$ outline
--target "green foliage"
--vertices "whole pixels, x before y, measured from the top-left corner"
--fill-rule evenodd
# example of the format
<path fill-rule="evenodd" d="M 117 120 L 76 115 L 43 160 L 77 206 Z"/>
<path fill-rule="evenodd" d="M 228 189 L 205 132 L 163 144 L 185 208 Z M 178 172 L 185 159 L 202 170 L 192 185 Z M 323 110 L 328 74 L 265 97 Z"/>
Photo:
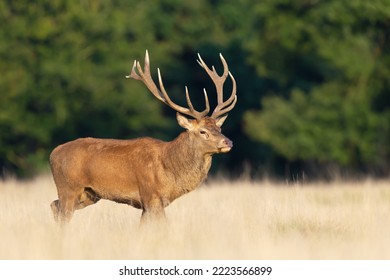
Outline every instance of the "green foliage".
<path fill-rule="evenodd" d="M 389 150 L 390 137 L 389 133 L 390 119 L 389 88 L 386 76 L 390 68 L 388 63 L 390 46 L 389 27 L 390 5 L 384 1 L 319 1 L 315 2 L 303 1 L 294 2 L 280 0 L 258 5 L 256 11 L 261 19 L 259 37 L 252 40 L 247 44 L 252 53 L 258 73 L 276 80 L 279 85 L 279 92 L 286 97 L 270 96 L 262 100 L 262 111 L 247 112 L 245 117 L 247 134 L 255 140 L 267 143 L 280 155 L 291 161 L 331 163 L 357 170 L 365 170 L 387 173 L 388 169 Z M 378 100 L 385 102 L 379 105 Z M 271 17 L 265 14 L 276 15 Z"/>
<path fill-rule="evenodd" d="M 339 163 L 344 166 L 357 166 L 362 163 L 373 163 L 379 151 L 377 146 L 371 143 L 375 143 L 382 124 L 378 115 L 372 112 L 367 103 L 357 100 L 350 96 L 345 96 L 342 85 L 336 84 L 325 84 L 324 86 L 316 88 L 308 95 L 298 89 L 292 92 L 289 100 L 272 97 L 263 99 L 263 109 L 262 113 L 254 112 L 248 112 L 246 116 L 248 134 L 256 139 L 270 144 L 279 153 L 291 161 L 298 160 L 316 160 L 322 162 L 330 161 Z"/>
<path fill-rule="evenodd" d="M 130 71 L 132 64 L 130 58 L 139 57 L 144 50 L 129 42 L 127 38 L 132 31 L 125 26 L 135 26 L 138 22 L 132 17 L 128 17 L 124 9 L 137 4 L 128 1 L 116 6 L 109 1 L 87 1 L 80 3 L 64 1 L 42 1 L 33 4 L 10 1 L 2 4 L 1 16 L 7 27 L 1 29 L 0 57 L 1 61 L 0 70 L 4 75 L 0 80 L 1 95 L 0 108 L 0 128 L 1 132 L 0 145 L 0 165 L 10 168 L 25 174 L 35 169 L 37 163 L 46 160 L 50 148 L 59 143 L 82 136 L 113 137 L 129 137 L 168 125 L 160 122 L 161 116 L 157 102 L 151 102 L 151 96 L 135 82 L 131 82 L 123 77 Z M 136 30 L 135 36 L 141 36 L 142 30 Z M 136 41 L 141 45 L 148 43 Z M 35 157 L 38 161 L 29 159 Z"/>
<path fill-rule="evenodd" d="M 224 133 L 234 141 L 235 147 L 232 152 L 216 159 L 217 163 L 240 173 L 247 162 L 256 170 L 272 172 L 287 163 L 304 162 L 331 163 L 358 171 L 373 171 L 383 174 L 389 173 L 390 147 L 390 42 L 390 1 L 337 0 L 325 1 L 289 0 L 239 1 L 187 1 L 170 0 L 148 1 L 123 0 L 117 1 L 98 0 L 92 1 L 38 0 L 33 2 L 4 0 L 0 4 L 0 72 L 0 169 L 9 170 L 21 176 L 29 175 L 46 166 L 48 154 L 58 144 L 83 136 L 118 138 L 129 138 L 145 135 L 171 139 L 180 131 L 173 118 L 174 112 L 156 100 L 141 83 L 123 78 L 130 71 L 133 59 L 143 60 L 145 49 L 149 49 L 154 76 L 158 65 L 161 69 L 167 90 L 175 101 L 184 105 L 184 86 L 188 84 L 192 100 L 201 109 L 203 105 L 203 87 L 208 89 L 212 106 L 216 102 L 213 87 L 207 76 L 196 63 L 196 53 L 200 52 L 206 62 L 221 71 L 218 53 L 223 53 L 238 84 L 238 104 L 224 126 Z M 229 92 L 232 86 L 228 83 L 224 91 Z"/>

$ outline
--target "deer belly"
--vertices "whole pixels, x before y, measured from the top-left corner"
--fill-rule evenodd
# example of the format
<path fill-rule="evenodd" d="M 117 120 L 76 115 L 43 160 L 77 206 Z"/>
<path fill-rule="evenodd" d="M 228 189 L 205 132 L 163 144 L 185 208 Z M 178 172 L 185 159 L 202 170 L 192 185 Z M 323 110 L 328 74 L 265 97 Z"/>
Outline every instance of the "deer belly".
<path fill-rule="evenodd" d="M 100 160 L 95 160 L 94 164 L 90 164 L 85 170 L 86 175 L 88 178 L 88 184 L 101 198 L 111 200 L 120 203 L 128 204 L 137 208 L 141 208 L 139 189 L 136 178 L 119 162 L 112 162 L 109 164 L 98 164 Z"/>

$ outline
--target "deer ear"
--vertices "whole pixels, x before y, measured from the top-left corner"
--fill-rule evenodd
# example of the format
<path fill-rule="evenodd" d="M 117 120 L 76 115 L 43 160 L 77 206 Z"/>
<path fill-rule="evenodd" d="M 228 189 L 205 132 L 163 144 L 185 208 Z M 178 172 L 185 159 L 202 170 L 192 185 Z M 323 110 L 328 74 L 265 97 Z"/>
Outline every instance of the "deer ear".
<path fill-rule="evenodd" d="M 191 130 L 193 127 L 192 121 L 183 115 L 179 113 L 176 114 L 178 124 L 182 127 L 188 130 Z"/>
<path fill-rule="evenodd" d="M 216 119 L 216 125 L 219 127 L 221 127 L 224 122 L 226 119 L 228 115 L 227 114 L 223 116 Z"/>

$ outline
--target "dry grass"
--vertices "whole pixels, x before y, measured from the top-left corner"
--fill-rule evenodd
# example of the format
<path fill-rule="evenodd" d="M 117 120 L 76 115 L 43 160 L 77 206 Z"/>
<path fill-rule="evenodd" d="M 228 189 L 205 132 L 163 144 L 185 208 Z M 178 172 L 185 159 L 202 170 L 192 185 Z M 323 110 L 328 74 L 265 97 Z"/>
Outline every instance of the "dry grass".
<path fill-rule="evenodd" d="M 331 184 L 299 185 L 286 185 L 267 182 L 254 183 L 245 181 L 231 182 L 212 182 L 177 200 L 166 209 L 169 222 L 164 228 L 151 227 L 139 229 L 140 211 L 127 206 L 105 201 L 77 212 L 69 225 L 62 229 L 53 222 L 49 205 L 56 197 L 55 185 L 50 177 L 43 177 L 31 182 L 22 183 L 12 180 L 0 182 L 0 259 L 390 259 L 390 183 L 386 181 L 366 181 L 359 183 L 336 182 Z"/>

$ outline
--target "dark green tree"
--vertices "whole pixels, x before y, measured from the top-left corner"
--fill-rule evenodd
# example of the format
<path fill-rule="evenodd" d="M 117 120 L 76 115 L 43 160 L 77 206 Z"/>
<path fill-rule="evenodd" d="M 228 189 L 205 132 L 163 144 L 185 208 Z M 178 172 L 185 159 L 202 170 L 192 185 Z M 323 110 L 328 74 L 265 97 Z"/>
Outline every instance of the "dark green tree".
<path fill-rule="evenodd" d="M 382 1 L 284 1 L 266 1 L 257 5 L 255 9 L 259 19 L 255 25 L 260 29 L 247 44 L 259 75 L 269 77 L 277 82 L 278 90 L 261 101 L 261 111 L 247 112 L 245 116 L 247 134 L 255 140 L 268 144 L 276 153 L 290 162 L 302 162 L 324 167 L 328 164 L 355 171 L 368 171 L 379 174 L 389 173 L 390 144 L 390 118 L 389 89 L 386 77 L 390 70 L 389 58 L 390 42 L 389 29 L 390 5 Z"/>
<path fill-rule="evenodd" d="M 47 157 L 52 147 L 65 141 L 84 136 L 109 137 L 128 137 L 152 131 L 156 128 L 166 126 L 168 122 L 160 121 L 161 115 L 157 102 L 150 102 L 151 96 L 138 84 L 125 79 L 125 75 L 130 71 L 133 58 L 140 58 L 148 45 L 153 45 L 155 38 L 144 36 L 147 32 L 146 19 L 147 15 L 138 1 L 122 1 L 116 4 L 109 1 L 93 1 L 77 2 L 40 0 L 33 3 L 22 1 L 4 1 L 0 4 L 2 28 L 0 32 L 0 71 L 5 74 L 0 78 L 0 165 L 2 169 L 15 170 L 20 176 L 36 171 L 37 167 L 47 165 Z M 132 7 L 138 10 L 135 16 L 128 16 L 127 11 Z M 156 55 L 163 55 L 165 52 L 163 48 Z"/>

